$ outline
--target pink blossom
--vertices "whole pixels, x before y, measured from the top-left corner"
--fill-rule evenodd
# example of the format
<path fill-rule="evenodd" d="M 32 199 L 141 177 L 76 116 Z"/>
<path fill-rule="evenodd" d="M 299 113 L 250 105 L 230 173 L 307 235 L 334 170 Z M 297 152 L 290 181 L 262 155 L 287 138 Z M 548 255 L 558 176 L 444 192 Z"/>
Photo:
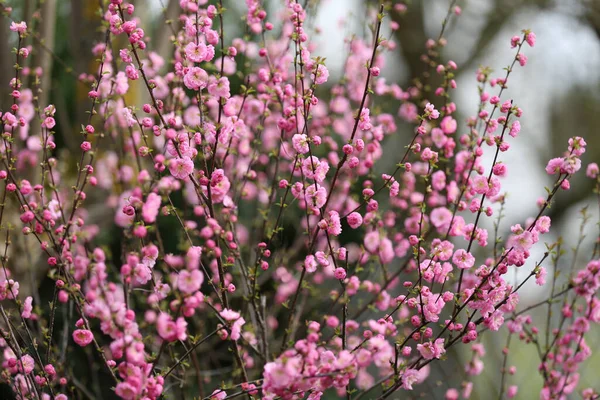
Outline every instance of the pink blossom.
<path fill-rule="evenodd" d="M 339 267 L 334 271 L 334 275 L 336 279 L 341 280 L 345 279 L 346 275 L 346 272 L 344 268 Z"/>
<path fill-rule="evenodd" d="M 309 152 L 308 137 L 304 134 L 295 134 L 292 138 L 292 143 L 295 150 L 300 154 L 305 154 Z"/>
<path fill-rule="evenodd" d="M 23 318 L 27 319 L 31 318 L 31 314 L 33 309 L 32 303 L 33 299 L 30 295 L 25 300 L 23 306 L 23 310 L 21 314 Z"/>
<path fill-rule="evenodd" d="M 195 42 L 189 42 L 185 47 L 185 53 L 187 58 L 191 61 L 199 63 L 204 61 L 208 53 L 207 51 L 207 47 L 205 44 L 201 43 L 196 44 Z"/>
<path fill-rule="evenodd" d="M 419 371 L 415 369 L 407 369 L 402 375 L 402 387 L 406 390 L 413 390 L 413 384 L 419 381 Z"/>
<path fill-rule="evenodd" d="M 337 236 L 341 234 L 342 230 L 341 224 L 340 217 L 337 211 L 329 211 L 329 218 L 327 224 L 327 232 L 333 236 Z"/>
<path fill-rule="evenodd" d="M 527 43 L 528 43 L 530 47 L 534 47 L 536 41 L 536 37 L 535 33 L 531 32 L 528 32 L 530 33 L 527 33 L 525 39 Z"/>
<path fill-rule="evenodd" d="M 429 103 L 427 103 L 425 107 L 425 115 L 426 115 L 428 119 L 436 119 L 440 117 L 439 111 L 436 110 L 433 104 Z"/>
<path fill-rule="evenodd" d="M 536 275 L 536 284 L 540 286 L 542 286 L 545 284 L 546 280 L 547 271 L 546 270 L 544 267 L 540 267 L 537 272 Z"/>
<path fill-rule="evenodd" d="M 442 120 L 440 124 L 440 127 L 442 130 L 446 135 L 450 135 L 456 132 L 457 128 L 457 121 L 450 116 L 445 116 Z"/>
<path fill-rule="evenodd" d="M 548 174 L 553 175 L 560 172 L 563 164 L 563 158 L 552 158 L 548 163 L 545 169 Z"/>
<path fill-rule="evenodd" d="M 210 397 L 211 400 L 222 400 L 226 398 L 227 396 L 227 395 L 226 391 L 219 389 L 217 389 L 213 391 Z"/>
<path fill-rule="evenodd" d="M 360 113 L 358 127 L 362 130 L 364 131 L 372 129 L 372 125 L 370 121 L 370 110 L 367 108 L 363 108 Z"/>
<path fill-rule="evenodd" d="M 192 67 L 184 76 L 183 80 L 185 85 L 188 89 L 195 90 L 200 90 L 206 88 L 208 81 L 208 75 L 205 70 L 199 67 Z"/>
<path fill-rule="evenodd" d="M 590 163 L 587 167 L 586 172 L 586 176 L 589 178 L 595 179 L 598 175 L 600 170 L 597 163 Z"/>
<path fill-rule="evenodd" d="M 304 262 L 304 268 L 305 266 L 307 272 L 312 273 L 316 271 L 318 265 L 314 255 L 307 255 Z"/>
<path fill-rule="evenodd" d="M 222 317 L 227 321 L 234 321 L 240 318 L 240 314 L 237 312 L 233 310 L 228 309 L 224 309 L 224 310 L 220 312 L 221 317 Z"/>
<path fill-rule="evenodd" d="M 348 223 L 352 229 L 356 229 L 362 225 L 363 219 L 361 215 L 357 212 L 353 212 L 348 215 L 347 220 Z"/>
<path fill-rule="evenodd" d="M 452 219 L 452 212 L 445 207 L 438 207 L 433 209 L 430 215 L 432 225 L 437 228 L 438 232 L 442 232 L 447 231 L 450 226 L 450 223 Z"/>
<path fill-rule="evenodd" d="M 27 29 L 27 25 L 25 21 L 19 22 L 17 23 L 13 21 L 10 25 L 10 30 L 14 32 L 18 32 L 19 34 L 23 34 L 25 33 Z"/>
<path fill-rule="evenodd" d="M 194 163 L 190 158 L 186 156 L 187 157 L 172 159 L 169 164 L 169 170 L 174 177 L 180 179 L 184 179 L 188 177 L 192 173 L 194 169 Z"/>
<path fill-rule="evenodd" d="M 208 88 L 208 93 L 216 97 L 219 97 L 227 99 L 231 96 L 230 91 L 230 86 L 229 81 L 227 77 L 222 77 L 217 80 L 209 83 Z"/>
<path fill-rule="evenodd" d="M 73 332 L 72 336 L 74 340 L 78 345 L 83 347 L 86 346 L 92 342 L 93 338 L 93 333 L 90 331 L 86 329 L 78 329 Z"/>
<path fill-rule="evenodd" d="M 155 223 L 161 203 L 161 197 L 152 191 L 151 193 L 149 193 L 145 203 L 142 207 L 142 217 L 146 223 L 150 224 Z"/>
<path fill-rule="evenodd" d="M 440 338 L 433 342 L 428 342 L 424 344 L 418 344 L 417 349 L 423 358 L 430 359 L 434 358 L 439 359 L 445 352 L 444 343 L 444 339 Z"/>
<path fill-rule="evenodd" d="M 32 372 L 34 370 L 35 366 L 35 362 L 33 358 L 28 354 L 24 354 L 18 362 L 18 370 L 23 373 L 28 374 Z"/>
<path fill-rule="evenodd" d="M 468 269 L 473 267 L 475 260 L 474 256 L 470 253 L 463 249 L 457 249 L 452 258 L 453 263 L 460 269 Z"/>
<path fill-rule="evenodd" d="M 157 331 L 161 338 L 169 342 L 180 340 L 185 340 L 187 337 L 186 329 L 187 327 L 187 323 L 184 318 L 180 317 L 174 322 L 171 316 L 165 313 L 161 313 L 156 321 Z"/>
<path fill-rule="evenodd" d="M 177 286 L 183 293 L 187 294 L 191 294 L 199 290 L 203 282 L 203 275 L 201 271 L 196 269 L 191 271 L 185 270 L 180 271 L 177 278 Z"/>
<path fill-rule="evenodd" d="M 329 72 L 325 65 L 317 65 L 315 68 L 316 72 L 315 83 L 319 85 L 327 82 L 329 76 Z"/>

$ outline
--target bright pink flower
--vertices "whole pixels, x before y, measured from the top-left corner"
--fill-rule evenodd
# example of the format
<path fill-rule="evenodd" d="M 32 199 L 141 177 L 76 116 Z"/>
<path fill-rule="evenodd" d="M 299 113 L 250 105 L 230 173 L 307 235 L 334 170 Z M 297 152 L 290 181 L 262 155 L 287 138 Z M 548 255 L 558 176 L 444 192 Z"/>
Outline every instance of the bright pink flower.
<path fill-rule="evenodd" d="M 115 393 L 121 398 L 125 400 L 135 400 L 139 395 L 141 391 L 141 387 L 137 388 L 129 382 L 119 382 L 115 388 Z"/>
<path fill-rule="evenodd" d="M 42 123 L 42 127 L 47 128 L 45 129 L 50 129 L 54 128 L 55 124 L 55 119 L 52 117 L 46 117 Z"/>
<path fill-rule="evenodd" d="M 72 336 L 74 340 L 78 345 L 83 347 L 86 346 L 92 342 L 93 338 L 93 333 L 90 331 L 86 329 L 78 329 L 73 332 Z"/>

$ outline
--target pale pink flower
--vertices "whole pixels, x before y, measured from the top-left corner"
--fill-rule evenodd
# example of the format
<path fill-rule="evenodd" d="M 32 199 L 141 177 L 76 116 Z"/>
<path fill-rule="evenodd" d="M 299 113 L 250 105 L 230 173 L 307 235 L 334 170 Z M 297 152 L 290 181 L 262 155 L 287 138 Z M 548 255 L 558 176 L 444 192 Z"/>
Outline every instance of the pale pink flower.
<path fill-rule="evenodd" d="M 316 260 L 314 255 L 310 255 L 306 256 L 304 264 L 307 272 L 312 273 L 316 271 L 317 269 L 318 264 Z"/>
<path fill-rule="evenodd" d="M 551 224 L 551 220 L 550 217 L 546 216 L 542 216 L 536 221 L 535 228 L 538 232 L 543 234 L 549 232 Z"/>
<path fill-rule="evenodd" d="M 184 179 L 188 177 L 192 173 L 194 169 L 194 164 L 192 160 L 188 157 L 181 158 L 175 158 L 170 160 L 169 165 L 169 170 L 174 177 L 180 179 Z"/>
<path fill-rule="evenodd" d="M 451 116 L 447 116 L 442 119 L 440 126 L 442 130 L 446 135 L 450 135 L 456 132 L 457 128 L 457 121 L 453 118 Z"/>
<path fill-rule="evenodd" d="M 237 341 L 241 336 L 241 329 L 245 322 L 244 318 L 238 318 L 233 324 L 231 328 L 231 332 L 230 337 L 232 340 Z"/>
<path fill-rule="evenodd" d="M 217 389 L 213 391 L 210 397 L 210 400 L 222 400 L 226 398 L 227 396 L 227 395 L 226 391 L 219 389 Z"/>
<path fill-rule="evenodd" d="M 191 67 L 188 71 L 184 76 L 183 80 L 185 85 L 188 89 L 195 90 L 199 90 L 203 89 L 207 86 L 208 82 L 208 75 L 206 71 L 199 67 Z"/>
<path fill-rule="evenodd" d="M 342 230 L 340 218 L 339 213 L 336 211 L 329 211 L 329 220 L 327 226 L 327 232 L 332 235 L 337 236 L 341 234 Z"/>
<path fill-rule="evenodd" d="M 234 321 L 240 318 L 240 313 L 237 312 L 233 310 L 228 309 L 224 309 L 224 310 L 220 312 L 220 316 L 227 321 Z"/>
<path fill-rule="evenodd" d="M 543 267 L 539 267 L 538 271 L 536 273 L 536 280 L 535 280 L 537 285 L 542 286 L 545 284 L 546 280 L 547 270 Z"/>
<path fill-rule="evenodd" d="M 316 68 L 316 72 L 315 83 L 320 85 L 327 82 L 329 76 L 329 72 L 325 65 L 318 65 L 314 68 Z"/>
<path fill-rule="evenodd" d="M 454 254 L 452 258 L 453 263 L 460 269 L 468 269 L 473 267 L 475 260 L 474 256 L 469 252 L 463 249 L 458 249 Z"/>
<path fill-rule="evenodd" d="M 419 378 L 419 371 L 415 369 L 407 369 L 402 375 L 402 387 L 406 390 L 413 390 L 413 384 L 418 382 Z"/>
<path fill-rule="evenodd" d="M 17 33 L 21 34 L 25 33 L 27 29 L 27 25 L 25 21 L 19 22 L 17 23 L 13 21 L 10 25 L 10 30 L 14 32 L 19 32 Z"/>
<path fill-rule="evenodd" d="M 372 125 L 370 121 L 370 110 L 367 108 L 363 108 L 360 113 L 358 127 L 362 130 L 364 131 L 372 129 Z"/>
<path fill-rule="evenodd" d="M 184 318 L 180 317 L 175 321 L 173 321 L 169 314 L 161 313 L 156 321 L 157 331 L 160 337 L 169 342 L 173 342 L 179 340 L 185 340 L 187 337 L 186 331 L 187 323 Z"/>
<path fill-rule="evenodd" d="M 187 294 L 191 294 L 199 290 L 203 282 L 203 275 L 201 271 L 197 269 L 191 271 L 185 270 L 180 271 L 177 277 L 177 286 L 181 292 Z"/>
<path fill-rule="evenodd" d="M 217 80 L 212 82 L 208 86 L 208 93 L 216 97 L 228 99 L 231 96 L 230 91 L 230 85 L 229 81 L 227 77 L 222 77 Z"/>
<path fill-rule="evenodd" d="M 145 203 L 142 207 L 142 217 L 146 223 L 151 224 L 155 222 L 160 208 L 161 202 L 161 198 L 157 193 L 152 192 L 149 193 Z"/>
<path fill-rule="evenodd" d="M 449 227 L 452 220 L 452 212 L 448 208 L 444 207 L 438 207 L 433 209 L 430 215 L 430 219 L 433 226 L 437 228 L 438 232 L 442 232 L 447 231 Z"/>
<path fill-rule="evenodd" d="M 292 138 L 292 144 L 297 153 L 302 154 L 308 153 L 309 152 L 309 148 L 307 135 L 303 134 L 295 134 Z"/>
<path fill-rule="evenodd" d="M 32 304 L 33 298 L 29 295 L 25 300 L 23 306 L 23 310 L 21 314 L 22 318 L 28 319 L 31 317 L 32 309 L 33 309 Z"/>
<path fill-rule="evenodd" d="M 440 115 L 438 110 L 436 110 L 434 105 L 430 103 L 427 103 L 425 107 L 425 114 L 429 120 L 439 118 Z"/>
<path fill-rule="evenodd" d="M 377 253 L 380 243 L 380 236 L 378 231 L 371 231 L 365 235 L 364 241 L 364 245 L 366 250 L 373 254 Z"/>
<path fill-rule="evenodd" d="M 589 178 L 593 179 L 597 178 L 598 175 L 600 171 L 599 167 L 597 163 L 591 163 L 587 166 L 586 171 L 586 176 Z"/>
<path fill-rule="evenodd" d="M 186 58 L 191 61 L 199 63 L 204 61 L 208 53 L 206 44 L 201 43 L 197 43 L 191 42 L 185 46 L 185 50 Z"/>

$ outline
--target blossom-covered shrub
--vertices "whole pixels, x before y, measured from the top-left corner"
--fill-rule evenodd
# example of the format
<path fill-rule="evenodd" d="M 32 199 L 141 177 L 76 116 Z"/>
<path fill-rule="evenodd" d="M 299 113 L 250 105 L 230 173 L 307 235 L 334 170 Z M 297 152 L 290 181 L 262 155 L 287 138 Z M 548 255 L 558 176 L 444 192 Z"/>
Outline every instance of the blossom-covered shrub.
<path fill-rule="evenodd" d="M 317 399 L 327 393 L 350 399 L 396 398 L 396 391 L 411 391 L 429 379 L 432 366 L 450 357 L 449 349 L 462 346 L 473 356 L 464 368 L 470 377 L 482 373 L 483 335 L 497 335 L 499 330 L 537 347 L 542 399 L 561 399 L 579 390 L 586 399 L 598 398 L 597 389 L 578 386 L 579 369 L 592 352 L 584 337 L 600 319 L 600 262 L 597 245 L 585 264 L 573 266 L 566 281 L 546 272 L 564 254 L 560 243 L 546 243 L 542 259 L 530 259 L 534 247 L 543 248 L 552 221 L 545 213 L 581 167 L 586 141 L 575 135 L 545 168 L 555 181 L 538 204 L 540 212 L 512 225 L 502 219 L 506 195 L 502 180 L 514 170 L 502 160 L 512 143 L 522 140 L 521 109 L 509 93 L 509 79 L 524 66 L 537 38 L 529 29 L 505 42 L 515 50 L 509 67 L 497 74 L 483 66 L 477 72 L 479 107 L 467 121 L 460 120 L 452 98 L 458 64 L 442 57 L 447 21 L 460 16 L 460 8 L 451 5 L 438 38 L 423 44 L 429 72 L 414 86 L 403 88 L 387 80 L 384 54 L 397 48 L 394 41 L 384 36 L 382 25 L 391 12 L 401 18 L 407 5 L 383 3 L 364 18 L 373 27 L 370 36 L 351 39 L 342 80 L 333 82 L 311 39 L 304 2 L 286 0 L 284 7 L 270 16 L 260 0 L 246 0 L 245 37 L 227 36 L 223 21 L 227 1 L 179 0 L 181 29 L 171 31 L 174 47 L 169 59 L 158 57 L 140 24 L 134 5 L 123 0 L 99 1 L 104 41 L 94 46 L 98 73 L 79 77 L 89 88 L 90 113 L 80 130 L 80 153 L 71 165 L 57 153 L 56 106 L 38 103 L 36 83 L 22 64 L 33 50 L 21 44 L 32 31 L 25 22 L 13 21 L 10 28 L 18 38 L 14 77 L 1 77 L 12 92 L 12 107 L 2 111 L 0 231 L 3 243 L 0 291 L 2 378 L 18 398 L 57 399 L 89 397 L 89 390 L 66 354 L 83 354 L 110 382 L 110 389 L 92 389 L 125 399 L 214 398 Z M 45 261 L 40 274 L 35 265 L 16 265 L 9 256 L 15 239 L 30 241 Z M 529 280 L 552 287 L 549 299 L 528 308 L 519 307 L 519 292 Z M 17 270 L 32 270 L 31 278 L 53 282 L 47 303 L 42 301 L 35 281 L 25 293 L 15 275 Z M 507 344 L 499 372 L 500 396 L 515 397 L 518 388 L 510 383 Z M 473 384 L 469 381 L 449 382 L 446 399 L 469 398 Z M 397 123 L 415 127 L 402 148 L 390 146 L 387 138 L 398 135 Z M 550 309 L 543 333 L 528 311 L 545 304 Z M 130 104 L 128 95 L 135 84 L 146 90 L 146 103 Z M 110 210 L 110 221 L 94 222 L 93 205 Z M 599 182 L 597 164 L 589 164 L 586 176 Z M 381 173 L 381 159 L 394 161 L 394 169 Z M 525 278 L 516 282 L 512 277 L 515 270 L 526 269 Z M 402 104 L 391 113 L 385 110 L 388 103 Z M 484 220 L 494 221 L 495 230 L 483 228 Z M 111 243 L 103 229 L 119 234 Z"/>

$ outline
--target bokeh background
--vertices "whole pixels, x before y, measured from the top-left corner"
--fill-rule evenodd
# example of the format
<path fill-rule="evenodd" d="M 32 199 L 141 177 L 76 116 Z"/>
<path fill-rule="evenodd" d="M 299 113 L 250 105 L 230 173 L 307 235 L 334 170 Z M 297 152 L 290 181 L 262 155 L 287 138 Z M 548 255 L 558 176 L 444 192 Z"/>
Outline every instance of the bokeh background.
<path fill-rule="evenodd" d="M 600 161 L 600 0 L 458 0 L 463 15 L 452 20 L 445 35 L 449 43 L 441 55 L 444 60 L 454 60 L 459 66 L 454 102 L 458 105 L 458 119 L 462 122 L 476 111 L 478 100 L 474 71 L 481 65 L 493 67 L 498 77 L 513 58 L 508 39 L 523 29 L 533 29 L 538 39 L 535 48 L 527 49 L 528 63 L 526 68 L 517 67 L 511 78 L 505 100 L 510 98 L 525 111 L 521 121 L 523 129 L 509 152 L 502 155 L 502 159 L 509 167 L 509 176 L 503 184 L 510 194 L 506 204 L 505 229 L 537 212 L 536 200 L 545 194 L 544 187 L 552 184 L 544 169 L 546 161 L 561 154 L 570 136 L 583 136 L 588 143 L 588 150 L 583 157 L 584 164 Z M 75 79 L 80 73 L 92 73 L 97 64 L 91 52 L 93 45 L 100 41 L 98 9 L 99 0 L 11 0 L 3 2 L 12 7 L 15 20 L 23 19 L 37 32 L 26 40 L 37 50 L 28 61 L 30 66 L 42 66 L 45 72 L 41 79 L 40 104 L 55 104 L 57 108 L 57 138 L 59 157 L 68 160 L 78 153 L 78 129 L 86 117 L 88 87 Z M 448 0 L 411 0 L 406 15 L 391 15 L 401 28 L 392 33 L 387 23 L 382 34 L 398 43 L 396 50 L 387 54 L 382 76 L 406 89 L 427 68 L 420 58 L 428 38 L 437 36 L 448 7 Z M 363 0 L 307 0 L 312 37 L 319 44 L 314 54 L 324 57 L 331 74 L 329 84 L 341 78 L 349 37 L 355 36 L 370 38 L 367 26 L 370 6 L 376 2 Z M 553 222 L 553 236 L 546 237 L 546 241 L 555 240 L 561 234 L 568 253 L 558 264 L 558 268 L 569 268 L 572 261 L 571 249 L 577 245 L 582 220 L 580 210 L 587 206 L 591 220 L 583 230 L 586 239 L 582 243 L 575 263 L 582 264 L 589 260 L 598 229 L 598 200 L 592 192 L 592 182 L 581 173 L 571 181 L 571 190 L 560 194 L 549 212 Z M 134 0 L 136 15 L 142 19 L 142 26 L 152 39 L 150 48 L 167 59 L 173 50 L 166 23 L 177 24 L 178 0 Z M 433 379 L 409 395 L 399 393 L 397 398 L 441 398 L 446 388 L 465 380 L 464 362 L 471 357 L 464 345 L 449 351 L 448 361 L 432 364 Z M 509 383 L 519 385 L 518 399 L 537 398 L 541 382 L 537 369 L 538 359 L 533 346 L 514 341 L 508 365 L 517 365 L 517 374 L 509 378 Z M 500 335 L 488 336 L 484 373 L 474 379 L 473 399 L 497 398 L 503 347 L 506 340 L 505 329 Z M 0 93 L 0 108 L 5 109 L 11 100 L 7 84 L 13 68 L 13 58 L 8 56 L 16 43 L 8 28 L 10 20 L 3 17 L 0 21 L 0 77 L 3 81 Z M 245 34 L 245 2 L 241 0 L 224 0 L 226 30 L 226 38 L 241 37 Z M 583 370 L 580 386 L 600 388 L 600 352 L 596 351 Z M 540 288 L 532 284 L 522 291 L 522 306 L 538 302 L 548 295 L 548 287 Z M 402 149 L 412 135 L 412 125 L 398 123 L 398 133 L 389 139 L 387 145 Z M 32 263 L 25 244 L 14 243 L 13 257 L 22 258 L 24 263 Z M 141 104 L 145 98 L 145 88 L 133 86 L 128 103 Z M 112 220 L 111 210 L 100 205 L 92 210 L 95 220 Z M 102 384 L 102 377 L 94 377 L 97 371 L 90 370 L 88 374 L 81 373 L 81 384 Z M 595 351 L 600 349 L 600 335 L 590 336 L 588 344 Z M 398 161 L 390 158 L 379 163 L 381 171 L 387 171 Z M 282 5 L 283 0 L 267 1 L 273 16 Z M 399 105 L 392 102 L 380 106 L 394 114 Z M 539 259 L 544 249 L 539 245 L 530 262 Z M 536 315 L 544 317 L 547 309 L 541 307 Z M 529 271 L 532 264 L 527 264 L 521 271 Z M 326 87 L 320 95 L 327 98 Z"/>

